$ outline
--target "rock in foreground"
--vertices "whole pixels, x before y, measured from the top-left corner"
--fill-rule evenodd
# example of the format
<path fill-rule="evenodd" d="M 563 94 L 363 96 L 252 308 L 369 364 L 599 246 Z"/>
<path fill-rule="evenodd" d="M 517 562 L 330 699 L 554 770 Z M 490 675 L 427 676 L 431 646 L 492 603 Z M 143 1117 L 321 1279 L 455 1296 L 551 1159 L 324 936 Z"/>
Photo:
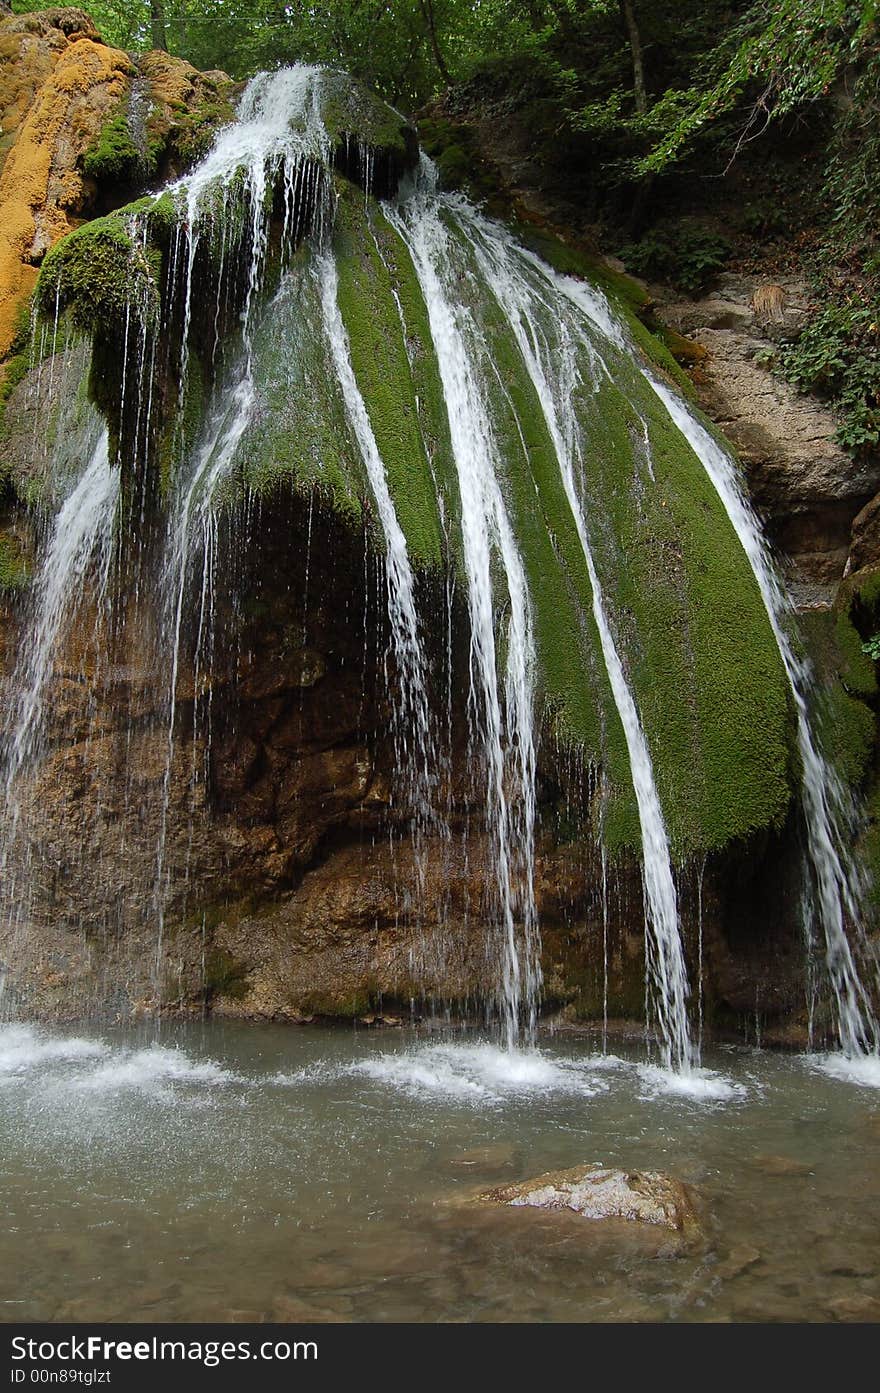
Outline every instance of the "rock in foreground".
<path fill-rule="evenodd" d="M 530 1207 L 548 1211 L 569 1211 L 591 1220 L 621 1219 L 642 1224 L 661 1226 L 679 1233 L 688 1238 L 698 1236 L 701 1228 L 693 1191 L 680 1180 L 655 1172 L 628 1172 L 590 1164 L 569 1169 L 547 1173 L 533 1179 L 484 1191 L 477 1198 L 483 1202 L 503 1204 L 513 1207 Z"/>

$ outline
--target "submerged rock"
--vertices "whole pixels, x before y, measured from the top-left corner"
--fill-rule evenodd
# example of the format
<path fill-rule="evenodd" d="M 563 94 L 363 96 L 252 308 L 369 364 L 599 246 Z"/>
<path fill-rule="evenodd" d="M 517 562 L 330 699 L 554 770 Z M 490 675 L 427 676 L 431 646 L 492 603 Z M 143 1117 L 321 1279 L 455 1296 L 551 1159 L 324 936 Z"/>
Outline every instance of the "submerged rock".
<path fill-rule="evenodd" d="M 810 1175 L 810 1168 L 807 1164 L 786 1155 L 768 1154 L 755 1156 L 750 1163 L 765 1175 L 783 1177 L 798 1177 Z"/>
<path fill-rule="evenodd" d="M 548 1173 L 529 1180 L 484 1191 L 477 1197 L 479 1201 L 516 1207 L 529 1207 L 547 1211 L 569 1211 L 587 1219 L 596 1220 L 616 1219 L 668 1228 L 687 1238 L 698 1237 L 702 1231 L 694 1191 L 676 1178 L 655 1172 L 628 1172 L 593 1164 Z"/>

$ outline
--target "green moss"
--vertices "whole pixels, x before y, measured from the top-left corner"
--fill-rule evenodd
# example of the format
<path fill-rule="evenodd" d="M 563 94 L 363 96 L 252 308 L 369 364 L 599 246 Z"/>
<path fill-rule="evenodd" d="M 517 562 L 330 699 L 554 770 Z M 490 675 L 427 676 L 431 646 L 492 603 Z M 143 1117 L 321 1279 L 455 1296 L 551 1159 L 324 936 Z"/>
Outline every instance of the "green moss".
<path fill-rule="evenodd" d="M 101 184 L 126 186 L 153 177 L 156 172 L 158 151 L 155 146 L 148 144 L 142 149 L 132 136 L 126 99 L 121 109 L 104 125 L 95 141 L 85 154 L 83 168 L 86 175 Z"/>
<path fill-rule="evenodd" d="M 0 381 L 0 436 L 2 436 L 5 419 L 5 412 L 6 404 L 13 391 L 24 379 L 31 365 L 28 353 L 20 353 L 5 362 L 2 366 L 3 377 Z M 6 471 L 0 460 L 0 478 L 4 477 Z"/>
<path fill-rule="evenodd" d="M 25 588 L 30 579 L 30 569 L 19 537 L 7 528 L 0 532 L 0 593 L 8 594 L 17 592 Z"/>
<path fill-rule="evenodd" d="M 468 137 L 465 128 L 458 124 L 443 118 L 430 117 L 419 119 L 417 133 L 421 147 L 430 157 L 440 156 L 446 148 L 455 145 L 461 146 Z"/>
<path fill-rule="evenodd" d="M 836 611 L 809 611 L 801 617 L 801 627 L 814 668 L 816 680 L 813 695 L 815 724 L 821 749 L 846 787 L 856 790 L 864 785 L 876 739 L 876 718 L 871 703 L 876 699 L 878 688 L 874 665 L 861 648 L 861 640 L 849 616 L 850 593 L 843 589 Z"/>
<path fill-rule="evenodd" d="M 629 359 L 615 354 L 610 366 L 616 387 L 605 382 L 584 406 L 593 447 L 586 450 L 589 494 L 604 499 L 603 526 L 597 530 L 597 561 L 654 764 L 655 774 L 673 848 L 679 857 L 701 849 L 711 849 L 784 821 L 791 797 L 790 751 L 793 731 L 788 682 L 752 570 L 704 469 Z M 650 457 L 646 453 L 645 430 L 650 441 Z"/>
<path fill-rule="evenodd" d="M 682 369 L 665 342 L 659 337 L 635 314 L 627 311 L 624 306 L 624 314 L 631 334 L 636 344 L 642 351 L 646 359 L 660 369 L 679 389 L 684 396 L 692 401 L 696 398 L 695 388 L 689 377 Z"/>
<path fill-rule="evenodd" d="M 363 520 L 363 501 L 369 494 L 362 460 L 348 429 L 344 406 L 323 334 L 319 293 L 310 247 L 303 245 L 294 259 L 280 294 L 273 299 L 260 323 L 254 341 L 255 380 L 259 383 L 261 405 L 244 437 L 240 451 L 243 484 L 263 498 L 283 484 L 307 493 L 314 491 L 345 520 L 356 525 Z"/>
<path fill-rule="evenodd" d="M 597 334 L 580 353 L 574 403 L 583 433 L 582 509 L 610 625 L 640 713 L 674 850 L 680 858 L 783 823 L 791 798 L 790 755 L 792 731 L 788 683 L 753 573 L 705 471 L 628 355 Z M 458 284 L 470 286 L 471 310 L 487 339 L 497 381 L 488 384 L 494 431 L 501 445 L 506 497 L 529 578 L 543 690 L 562 738 L 577 745 L 591 762 L 601 764 L 610 792 L 604 836 L 611 849 L 639 846 L 639 830 L 626 748 L 592 615 L 592 593 L 579 539 L 535 391 L 500 309 L 475 290 L 480 278 L 461 273 Z M 602 357 L 609 372 L 595 371 L 593 355 Z M 554 327 L 549 318 L 544 329 L 552 343 Z"/>
<path fill-rule="evenodd" d="M 573 248 L 547 230 L 516 223 L 515 230 L 521 241 L 560 273 L 584 279 L 604 292 L 623 316 L 636 344 L 650 362 L 661 369 L 689 399 L 695 398 L 695 389 L 690 379 L 680 366 L 667 340 L 667 330 L 658 324 L 655 333 L 651 313 L 652 299 L 641 284 L 622 272 L 616 271 L 599 258 L 581 249 Z"/>
<path fill-rule="evenodd" d="M 359 141 L 372 149 L 398 159 L 403 167 L 412 162 L 414 149 L 411 136 L 411 129 L 401 115 L 367 88 L 345 74 L 327 71 L 324 75 L 321 91 L 323 122 L 331 140 L 335 146 L 343 145 L 348 138 Z"/>
<path fill-rule="evenodd" d="M 206 956 L 204 972 L 204 991 L 209 998 L 221 996 L 235 1000 L 241 1000 L 247 995 L 249 988 L 246 966 L 225 949 L 214 946 Z"/>
<path fill-rule="evenodd" d="M 360 197 L 343 197 L 339 203 L 334 245 L 339 278 L 338 287 L 339 306 L 349 341 L 352 365 L 368 413 L 399 522 L 414 562 L 438 566 L 442 555 L 442 535 L 436 488 L 422 433 L 417 392 L 392 279 L 399 281 L 406 265 L 398 240 L 386 222 L 374 225 Z"/>
<path fill-rule="evenodd" d="M 234 107 L 230 101 L 219 95 L 189 109 L 183 106 L 177 120 L 168 137 L 168 149 L 178 164 L 189 167 L 201 160 L 207 153 L 219 128 L 229 123 L 234 118 Z"/>
<path fill-rule="evenodd" d="M 867 892 L 868 902 L 875 919 L 880 909 L 880 780 L 875 769 L 872 785 L 865 801 L 864 811 L 866 820 L 864 828 L 858 844 L 858 861 L 866 874 L 868 883 Z"/>
<path fill-rule="evenodd" d="M 491 407 L 493 431 L 498 442 L 504 489 L 516 538 L 529 583 L 543 697 L 558 740 L 578 747 L 586 761 L 603 766 L 606 781 L 605 836 L 617 846 L 638 843 L 638 821 L 624 736 L 611 693 L 592 610 L 592 590 L 575 522 L 569 505 L 556 455 L 533 383 L 499 305 L 492 296 L 476 294 L 477 279 L 468 281 L 473 298 L 469 307 L 486 338 L 492 372 L 483 385 Z M 501 592 L 496 602 L 499 610 L 507 599 Z"/>
<path fill-rule="evenodd" d="M 459 189 L 467 185 L 473 173 L 473 167 L 471 159 L 462 146 L 454 144 L 447 147 L 439 157 L 437 161 L 437 166 L 443 187 L 449 189 Z"/>
<path fill-rule="evenodd" d="M 441 526 L 444 530 L 446 545 L 455 559 L 455 545 L 451 539 L 458 536 L 460 517 L 460 499 L 445 399 L 426 306 L 410 254 L 399 236 L 384 219 L 372 223 L 377 249 L 387 273 L 405 343 L 412 394 L 416 404 L 421 438 L 431 473 L 435 494 L 442 506 Z"/>
<path fill-rule="evenodd" d="M 123 209 L 106 217 L 89 222 L 61 239 L 47 254 L 42 265 L 36 292 L 38 305 L 43 314 L 53 313 L 56 303 L 61 311 L 69 310 L 74 327 L 89 333 L 106 334 L 123 327 L 132 304 L 137 304 L 148 321 L 158 317 L 161 255 L 158 249 L 133 238 L 127 215 L 129 210 Z"/>

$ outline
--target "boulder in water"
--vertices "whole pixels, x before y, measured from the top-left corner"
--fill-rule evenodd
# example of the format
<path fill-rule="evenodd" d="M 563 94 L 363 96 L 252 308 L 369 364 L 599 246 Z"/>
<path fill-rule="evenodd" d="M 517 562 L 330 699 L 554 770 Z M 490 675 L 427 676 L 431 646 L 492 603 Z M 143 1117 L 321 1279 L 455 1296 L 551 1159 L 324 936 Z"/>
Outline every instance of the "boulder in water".
<path fill-rule="evenodd" d="M 607 1167 L 594 1163 L 544 1174 L 532 1179 L 483 1191 L 477 1198 L 481 1201 L 516 1207 L 529 1207 L 547 1211 L 568 1211 L 590 1220 L 622 1220 L 667 1228 L 689 1238 L 698 1236 L 702 1232 L 694 1191 L 680 1180 L 657 1172 L 626 1171 Z"/>

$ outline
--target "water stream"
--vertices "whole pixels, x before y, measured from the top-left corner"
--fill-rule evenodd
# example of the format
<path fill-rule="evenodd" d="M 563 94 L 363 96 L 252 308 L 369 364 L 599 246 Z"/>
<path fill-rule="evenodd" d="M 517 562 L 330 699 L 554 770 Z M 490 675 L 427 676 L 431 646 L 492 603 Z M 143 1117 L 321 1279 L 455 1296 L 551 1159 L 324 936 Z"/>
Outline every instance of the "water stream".
<path fill-rule="evenodd" d="M 462 536 L 471 630 L 471 697 L 486 767 L 487 818 L 492 838 L 500 930 L 501 987 L 499 1001 L 505 1040 L 511 1049 L 519 1040 L 522 1027 L 529 1042 L 534 1036 L 540 976 L 534 890 L 535 755 L 533 679 L 535 656 L 527 582 L 499 482 L 499 459 L 481 370 L 487 352 L 474 319 L 457 294 L 462 268 L 442 218 L 428 166 L 427 178 L 399 208 L 385 207 L 386 216 L 407 243 L 425 300 L 444 393 L 462 505 Z M 503 695 L 500 682 L 492 576 L 493 555 L 500 559 L 509 603 Z"/>
<path fill-rule="evenodd" d="M 792 615 L 791 604 L 780 582 L 754 514 L 743 493 L 733 460 L 671 390 L 648 374 L 648 380 L 705 467 L 752 566 L 791 687 L 796 716 L 798 749 L 801 761 L 801 789 L 807 852 L 814 879 L 815 914 L 825 939 L 825 960 L 836 1009 L 838 1039 L 844 1056 L 854 1059 L 873 1057 L 880 1067 L 880 1031 L 847 934 L 861 932 L 862 912 L 860 901 L 863 891 L 861 875 L 850 853 L 855 820 L 841 785 L 816 744 L 810 720 L 808 697 L 812 684 L 809 663 L 795 652 L 789 633 Z"/>
<path fill-rule="evenodd" d="M 587 568 L 592 594 L 592 609 L 615 704 L 623 726 L 638 809 L 643 854 L 648 978 L 666 1066 L 688 1071 L 695 1061 L 687 1014 L 688 987 L 669 844 L 649 750 L 633 694 L 615 641 L 590 542 L 582 478 L 584 444 L 581 424 L 574 406 L 581 373 L 575 347 L 584 339 L 583 314 L 560 289 L 550 268 L 539 265 L 497 224 L 490 223 L 463 200 L 448 200 L 450 212 L 474 249 L 485 279 L 505 312 L 535 388 L 553 445 Z"/>
<path fill-rule="evenodd" d="M 817 1321 L 875 1319 L 880 1290 L 880 1184 L 877 1165 L 880 1122 L 870 1091 L 840 1085 L 792 1056 L 708 1050 L 717 1096 L 668 1092 L 668 1075 L 646 1073 L 640 1045 L 615 1041 L 613 1055 L 593 1054 L 586 1042 L 564 1038 L 514 1057 L 489 1042 L 456 1037 L 216 1024 L 166 1027 L 160 1042 L 146 1031 L 52 1032 L 25 1025 L 0 1026 L 0 1192 L 5 1218 L 0 1241 L 0 1312 L 15 1321 L 576 1321 Z M 683 1253 L 656 1229 L 465 1204 L 476 1191 L 588 1161 L 675 1174 L 696 1187 L 704 1207 L 706 1241 Z"/>

